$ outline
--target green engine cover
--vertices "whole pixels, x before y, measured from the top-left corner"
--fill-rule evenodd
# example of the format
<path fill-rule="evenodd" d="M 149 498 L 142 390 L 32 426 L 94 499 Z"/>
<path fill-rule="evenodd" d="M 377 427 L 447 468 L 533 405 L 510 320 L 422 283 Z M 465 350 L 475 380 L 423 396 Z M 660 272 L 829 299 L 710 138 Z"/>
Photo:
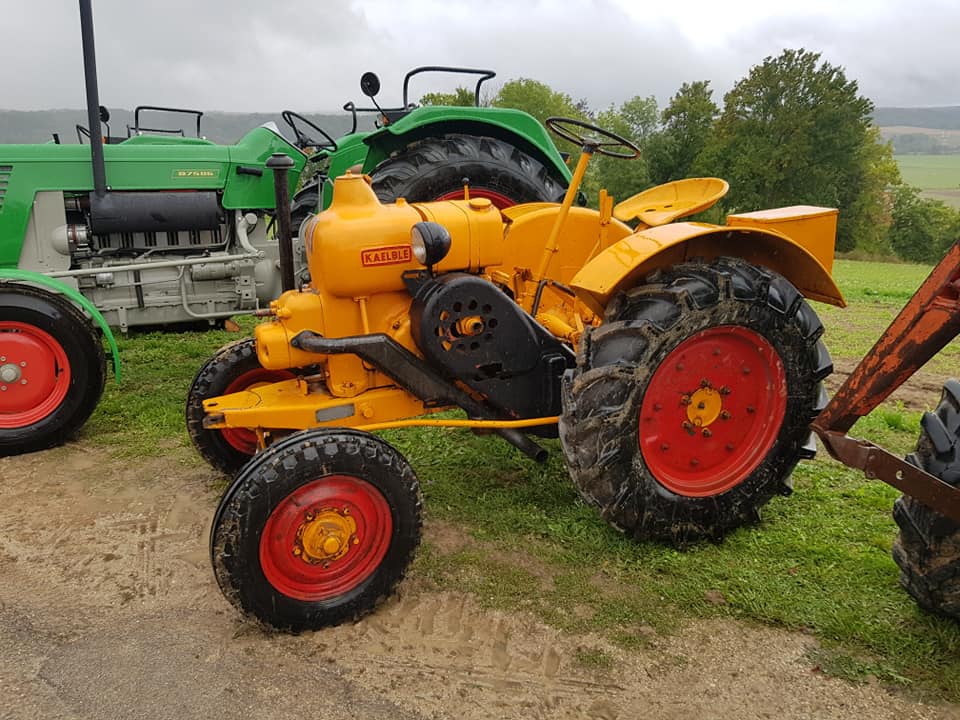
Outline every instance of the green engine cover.
<path fill-rule="evenodd" d="M 111 191 L 205 190 L 222 192 L 222 206 L 226 209 L 274 209 L 273 172 L 266 169 L 265 163 L 273 153 L 284 153 L 293 159 L 294 167 L 289 174 L 289 187 L 294 189 L 306 161 L 304 154 L 269 127 L 261 126 L 249 132 L 234 145 L 219 145 L 203 139 L 144 135 L 133 137 L 121 143 L 104 146 L 107 185 Z M 61 191 L 67 193 L 84 193 L 94 189 L 90 145 L 0 145 L 0 267 L 16 268 L 34 197 L 38 191 Z"/>

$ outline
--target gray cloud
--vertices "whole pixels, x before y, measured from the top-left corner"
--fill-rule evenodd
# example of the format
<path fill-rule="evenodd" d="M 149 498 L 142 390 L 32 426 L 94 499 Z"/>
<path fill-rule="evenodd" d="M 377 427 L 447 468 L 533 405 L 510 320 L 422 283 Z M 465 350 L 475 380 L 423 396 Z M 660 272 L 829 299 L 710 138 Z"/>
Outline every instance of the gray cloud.
<path fill-rule="evenodd" d="M 444 64 L 489 67 L 498 71 L 497 81 L 520 77 L 536 78 L 598 108 L 639 95 L 655 95 L 663 105 L 683 81 L 710 79 L 717 99 L 755 64 L 787 47 L 805 47 L 841 66 L 878 105 L 960 105 L 960 7 L 951 0 L 920 0 L 911 4 L 890 2 L 839 11 L 810 9 L 801 4 L 767 3 L 766 16 L 730 1 L 730 11 L 705 41 L 687 32 L 694 10 L 639 20 L 614 0 L 518 3 L 494 0 L 482 3 L 385 0 L 323 2 L 316 0 L 169 0 L 157 5 L 127 0 L 94 0 L 101 102 L 124 108 L 144 103 L 239 111 L 291 109 L 336 110 L 347 100 L 359 100 L 358 79 L 363 70 L 374 69 L 383 79 L 385 103 L 398 103 L 403 74 L 415 65 Z M 0 25 L 5 39 L 0 48 L 0 66 L 6 69 L 0 108 L 23 109 L 83 106 L 84 98 L 77 3 L 71 0 L 0 0 Z M 415 97 L 434 89 L 452 89 L 458 82 L 425 79 L 412 88 Z"/>

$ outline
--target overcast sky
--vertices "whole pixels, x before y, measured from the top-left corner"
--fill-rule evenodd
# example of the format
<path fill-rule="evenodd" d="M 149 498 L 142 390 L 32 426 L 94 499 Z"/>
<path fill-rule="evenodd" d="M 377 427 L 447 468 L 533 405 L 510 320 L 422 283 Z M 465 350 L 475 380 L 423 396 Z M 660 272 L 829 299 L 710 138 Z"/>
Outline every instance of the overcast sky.
<path fill-rule="evenodd" d="M 598 109 L 637 96 L 655 95 L 662 107 L 684 81 L 710 80 L 716 101 L 755 64 L 787 47 L 814 50 L 859 82 L 861 91 L 879 106 L 960 105 L 960 0 L 677 0 L 665 3 L 640 0 L 480 0 L 161 0 L 93 0 L 101 103 L 114 108 L 150 104 L 233 111 L 336 111 L 347 100 L 361 100 L 358 78 L 365 69 L 377 72 L 383 81 L 382 103 L 399 104 L 403 74 L 413 66 L 434 64 L 484 67 L 498 71 L 494 83 L 522 77 L 537 79 Z M 0 109 L 83 108 L 84 96 L 77 0 L 0 0 Z M 453 90 L 456 79 L 414 81 L 412 99 L 432 90 Z"/>

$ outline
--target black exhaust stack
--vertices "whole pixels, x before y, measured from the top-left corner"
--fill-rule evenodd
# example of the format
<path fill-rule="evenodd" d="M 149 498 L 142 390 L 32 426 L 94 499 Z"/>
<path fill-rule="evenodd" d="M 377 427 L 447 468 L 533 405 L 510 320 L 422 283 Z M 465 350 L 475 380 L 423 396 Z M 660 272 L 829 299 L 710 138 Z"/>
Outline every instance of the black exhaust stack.
<path fill-rule="evenodd" d="M 103 198 L 107 191 L 102 135 L 100 129 L 99 103 L 91 0 L 79 0 L 81 28 L 88 120 L 90 131 L 91 154 L 95 197 Z"/>

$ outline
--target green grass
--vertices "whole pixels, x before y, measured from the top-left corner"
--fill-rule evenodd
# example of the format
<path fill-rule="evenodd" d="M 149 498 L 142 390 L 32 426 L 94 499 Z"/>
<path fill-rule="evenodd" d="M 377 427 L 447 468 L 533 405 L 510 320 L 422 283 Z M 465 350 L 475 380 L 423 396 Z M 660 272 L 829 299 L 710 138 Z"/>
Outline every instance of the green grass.
<path fill-rule="evenodd" d="M 417 577 L 433 587 L 472 592 L 485 607 L 526 611 L 565 631 L 596 633 L 625 648 L 643 648 L 656 633 L 672 633 L 694 618 L 730 618 L 810 633 L 820 641 L 820 648 L 808 658 L 810 666 L 855 681 L 871 678 L 951 701 L 960 701 L 960 624 L 923 614 L 900 588 L 889 549 L 897 531 L 889 513 L 898 492 L 821 456 L 796 468 L 792 497 L 774 499 L 764 510 L 762 524 L 736 531 L 720 544 L 705 543 L 680 551 L 658 544 L 632 542 L 611 528 L 579 498 L 564 470 L 558 442 L 546 441 L 552 457 L 544 466 L 535 464 L 498 439 L 453 429 L 415 429 L 383 433 L 408 457 L 423 483 L 428 521 L 449 525 L 466 540 L 459 549 L 442 549 L 428 538 L 413 569 Z M 190 449 L 183 423 L 183 400 L 193 376 L 212 351 L 238 335 L 232 333 L 146 333 L 121 340 L 125 377 L 120 387 L 112 386 L 83 432 L 83 440 L 103 444 L 125 457 L 165 454 L 183 463 L 200 463 Z M 929 271 L 925 267 L 838 261 L 834 272 L 851 305 L 845 311 L 816 304 L 827 328 L 826 341 L 838 362 L 858 360 Z M 919 414 L 887 403 L 857 425 L 854 433 L 902 454 L 916 441 Z M 602 668 L 611 660 L 605 652 L 586 648 L 576 658 L 584 668 Z M 957 366 L 958 347 L 945 350 L 944 368 Z"/>
<path fill-rule="evenodd" d="M 907 184 L 920 188 L 925 196 L 941 200 L 954 207 L 960 208 L 960 154 L 947 154 L 943 155 L 895 155 L 902 178 Z"/>

